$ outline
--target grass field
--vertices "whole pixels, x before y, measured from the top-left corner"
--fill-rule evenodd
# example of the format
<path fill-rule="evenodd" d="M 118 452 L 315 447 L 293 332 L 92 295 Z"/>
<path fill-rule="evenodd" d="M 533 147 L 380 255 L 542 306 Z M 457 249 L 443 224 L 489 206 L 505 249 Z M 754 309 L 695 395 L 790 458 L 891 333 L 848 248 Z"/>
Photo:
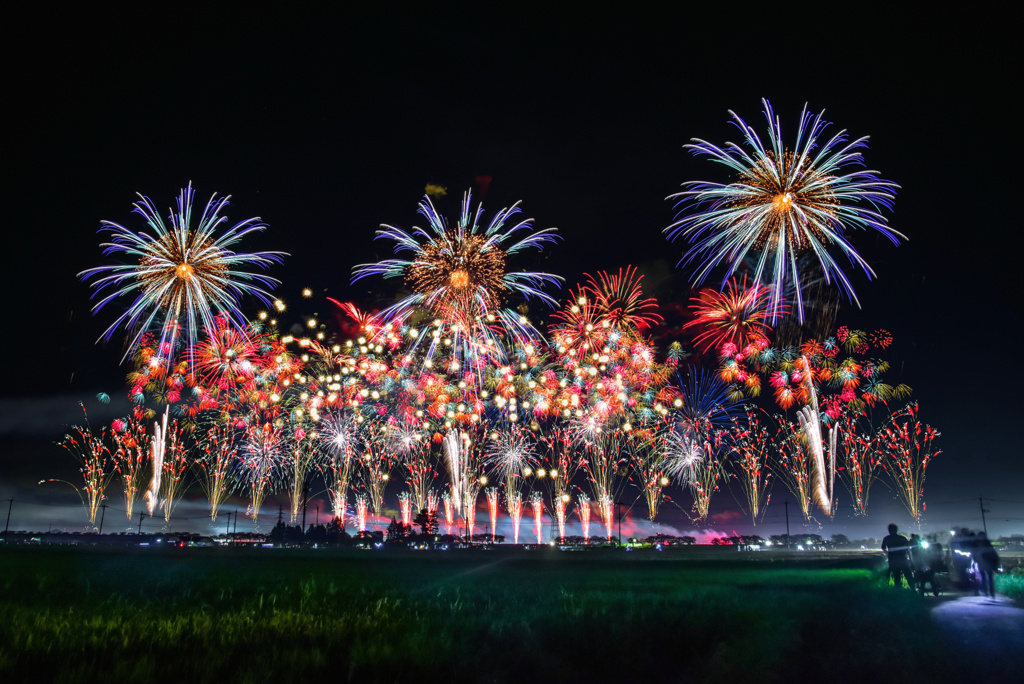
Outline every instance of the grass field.
<path fill-rule="evenodd" d="M 831 682 L 886 679 L 947 681 L 953 671 L 920 597 L 883 587 L 870 559 L 777 562 L 728 559 L 690 560 L 659 553 L 347 552 L 207 549 L 123 550 L 0 548 L 0 681 L 92 681 L 261 682 L 301 681 L 406 682 L 452 681 L 534 682 L 787 681 L 820 675 Z"/>

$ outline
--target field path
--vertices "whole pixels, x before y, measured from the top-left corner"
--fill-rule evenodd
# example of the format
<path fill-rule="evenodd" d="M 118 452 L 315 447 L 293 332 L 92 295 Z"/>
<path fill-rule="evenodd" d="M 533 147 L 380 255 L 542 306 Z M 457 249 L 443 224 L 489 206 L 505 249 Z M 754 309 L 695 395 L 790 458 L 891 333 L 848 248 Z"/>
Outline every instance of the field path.
<path fill-rule="evenodd" d="M 989 681 L 1010 681 L 1006 676 L 1011 672 L 1024 668 L 1024 609 L 1015 606 L 1011 600 L 1000 595 L 994 598 L 964 594 L 953 594 L 942 597 L 931 612 L 945 639 L 946 644 L 954 653 L 966 671 L 976 674 L 987 673 L 994 677 Z"/>

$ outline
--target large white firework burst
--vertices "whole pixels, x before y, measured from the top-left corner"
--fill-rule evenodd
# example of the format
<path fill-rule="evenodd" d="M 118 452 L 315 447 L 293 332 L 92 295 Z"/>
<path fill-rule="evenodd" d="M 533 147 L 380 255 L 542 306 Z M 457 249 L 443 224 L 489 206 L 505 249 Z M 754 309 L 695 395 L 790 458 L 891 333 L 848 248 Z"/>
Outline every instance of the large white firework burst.
<path fill-rule="evenodd" d="M 244 296 L 251 295 L 269 304 L 272 298 L 267 290 L 279 282 L 275 279 L 245 269 L 254 266 L 264 268 L 286 256 L 281 252 L 242 253 L 231 249 L 250 233 L 263 231 L 267 226 L 258 217 L 247 219 L 227 229 L 222 228 L 226 218 L 219 214 L 227 207 L 230 196 L 219 198 L 214 193 L 204 208 L 197 225 L 193 227 L 193 190 L 190 183 L 177 197 L 177 209 L 170 212 L 168 226 L 150 199 L 140 194 L 133 211 L 145 220 L 149 230 L 133 231 L 115 222 L 101 221 L 101 231 L 111 232 L 110 242 L 101 245 L 106 255 L 119 255 L 129 262 L 91 268 L 79 274 L 83 280 L 97 276 L 92 286 L 98 293 L 109 288 L 114 290 L 94 306 L 94 314 L 116 298 L 135 298 L 102 336 L 108 340 L 118 328 L 127 330 L 130 336 L 126 356 L 137 347 L 143 334 L 159 324 L 161 341 L 173 349 L 180 333 L 191 344 L 197 339 L 200 328 L 215 329 L 214 318 L 219 312 L 241 330 L 247 325 L 238 305 Z"/>
<path fill-rule="evenodd" d="M 814 115 L 803 108 L 793 148 L 783 146 L 781 123 L 767 100 L 762 100 L 768 125 L 768 144 L 736 114 L 730 111 L 735 125 L 743 132 L 745 146 L 730 142 L 722 148 L 698 138 L 685 147 L 728 168 L 736 176 L 732 183 L 696 181 L 683 183 L 684 191 L 672 196 L 684 212 L 692 209 L 665 230 L 671 240 L 683 236 L 691 245 L 682 258 L 685 263 L 697 262 L 694 282 L 702 284 L 716 266 L 727 266 L 723 283 L 748 262 L 752 263 L 755 286 L 766 285 L 772 290 L 769 311 L 773 319 L 783 314 L 783 297 L 788 285 L 794 288 L 797 316 L 803 321 L 803 301 L 799 256 L 813 253 L 827 282 L 835 281 L 850 300 L 857 302 L 851 283 L 832 254 L 835 248 L 872 278 L 875 273 L 847 239 L 846 233 L 853 228 L 877 230 L 895 244 L 905 236 L 891 229 L 881 209 L 892 210 L 897 184 L 880 178 L 877 171 L 863 169 L 847 173 L 847 167 L 864 167 L 861 149 L 867 147 L 867 136 L 849 142 L 844 129 L 826 140 L 824 130 L 831 124 L 823 119 L 824 112 Z"/>

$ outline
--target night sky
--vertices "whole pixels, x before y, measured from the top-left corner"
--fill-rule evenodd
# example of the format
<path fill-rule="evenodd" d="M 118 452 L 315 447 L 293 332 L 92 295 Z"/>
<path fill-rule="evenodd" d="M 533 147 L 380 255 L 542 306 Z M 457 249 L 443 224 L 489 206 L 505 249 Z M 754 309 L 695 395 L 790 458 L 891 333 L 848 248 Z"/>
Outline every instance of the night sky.
<path fill-rule="evenodd" d="M 849 236 L 878 273 L 876 281 L 852 274 L 862 309 L 843 303 L 838 322 L 862 329 L 887 328 L 896 338 L 888 379 L 912 386 L 924 420 L 941 430 L 941 454 L 928 470 L 926 531 L 980 525 L 977 496 L 991 497 L 989 531 L 996 535 L 1024 531 L 1024 460 L 1018 437 L 1017 396 L 1024 380 L 1014 349 L 1022 338 L 1017 197 L 1022 152 L 1015 106 L 1021 61 L 1001 17 L 874 12 L 856 4 L 834 13 L 722 10 L 643 15 L 598 11 L 560 14 L 531 10 L 442 13 L 433 6 L 290 16 L 250 9 L 241 14 L 177 9 L 160 13 L 42 16 L 8 28 L 4 159 L 6 168 L 5 369 L 0 397 L 0 498 L 65 505 L 77 501 L 68 487 L 39 488 L 38 479 L 76 476 L 73 462 L 54 445 L 85 400 L 95 424 L 125 412 L 121 342 L 93 344 L 116 315 L 114 309 L 90 316 L 89 289 L 75 274 L 103 262 L 96 231 L 102 218 L 141 228 L 129 211 L 138 191 L 164 209 L 190 180 L 200 203 L 214 192 L 233 195 L 229 220 L 260 216 L 271 226 L 243 249 L 278 249 L 292 255 L 271 271 L 294 314 L 329 311 L 323 294 L 373 307 L 395 292 L 398 283 L 376 280 L 349 286 L 351 266 L 386 256 L 372 234 L 381 222 L 410 227 L 426 182 L 448 186 L 442 212 L 452 217 L 462 192 L 484 174 L 493 178 L 484 201 L 489 212 L 518 200 L 538 228 L 557 227 L 563 242 L 517 265 L 561 274 L 573 286 L 583 273 L 635 264 L 662 305 L 686 304 L 690 274 L 675 267 L 684 245 L 667 243 L 662 232 L 676 214 L 668 197 L 686 180 L 723 180 L 721 170 L 681 148 L 694 136 L 718 143 L 738 139 L 729 108 L 763 131 L 760 98 L 770 99 L 789 137 L 805 102 L 855 137 L 870 135 L 867 165 L 901 185 L 890 225 L 910 238 L 899 247 L 863 230 Z M 909 517 L 880 483 L 866 521 L 850 517 L 847 492 L 840 490 L 841 513 L 824 531 L 878 537 L 890 519 L 909 527 Z M 16 504 L 12 528 L 80 524 L 80 509 Z M 747 531 L 730 494 L 720 493 L 713 529 Z M 761 533 L 782 533 L 780 481 Z M 692 530 L 677 508 L 665 505 L 666 524 Z M 302 287 L 315 288 L 320 305 L 299 301 Z M 106 408 L 93 399 L 98 391 L 116 398 Z"/>

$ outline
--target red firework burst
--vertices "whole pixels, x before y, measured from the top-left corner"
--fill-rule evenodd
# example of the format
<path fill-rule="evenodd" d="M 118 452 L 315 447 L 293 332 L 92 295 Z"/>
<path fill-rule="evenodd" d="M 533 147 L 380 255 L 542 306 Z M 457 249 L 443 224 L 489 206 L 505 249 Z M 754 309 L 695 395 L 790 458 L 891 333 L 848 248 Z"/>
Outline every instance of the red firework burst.
<path fill-rule="evenodd" d="M 728 342 L 743 350 L 750 343 L 765 340 L 772 329 L 767 322 L 771 292 L 768 287 L 760 285 L 748 286 L 745 276 L 741 285 L 733 278 L 721 292 L 710 288 L 702 290 L 697 297 L 692 298 L 690 307 L 696 317 L 683 327 L 699 327 L 703 331 L 694 339 L 695 345 L 704 347 L 703 351 L 721 347 Z"/>

